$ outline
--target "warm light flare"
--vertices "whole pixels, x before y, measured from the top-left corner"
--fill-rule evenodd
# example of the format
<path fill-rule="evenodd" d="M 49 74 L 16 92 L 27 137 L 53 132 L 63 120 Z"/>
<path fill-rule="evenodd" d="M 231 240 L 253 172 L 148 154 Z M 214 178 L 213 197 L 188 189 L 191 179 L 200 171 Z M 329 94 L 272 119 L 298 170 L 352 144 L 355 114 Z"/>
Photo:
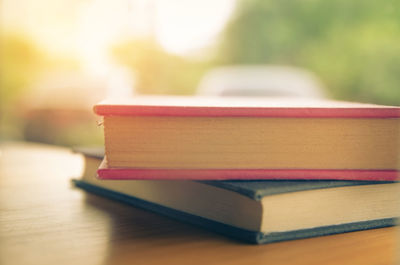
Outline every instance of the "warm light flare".
<path fill-rule="evenodd" d="M 167 1 L 157 0 L 150 1 L 134 0 L 110 1 L 105 0 L 77 1 L 62 0 L 57 2 L 46 0 L 38 0 L 33 2 L 25 0 L 10 1 L 12 0 L 2 1 L 2 14 L 3 26 L 9 30 L 16 30 L 24 32 L 30 36 L 44 49 L 51 54 L 78 58 L 87 72 L 97 75 L 103 75 L 113 67 L 109 52 L 110 48 L 117 43 L 127 39 L 144 38 L 155 38 L 167 52 L 185 55 L 209 45 L 213 42 L 226 23 L 234 8 L 236 0 L 222 0 L 218 1 L 206 0 L 201 1 L 197 0 L 171 0 Z"/>
<path fill-rule="evenodd" d="M 195 0 L 186 1 L 176 0 L 158 1 L 156 17 L 156 36 L 162 46 L 169 52 L 180 54 L 184 54 L 211 44 L 215 39 L 216 35 L 222 30 L 233 10 L 235 1 L 231 0 L 219 0 L 221 1 L 205 0 L 201 1 Z"/>

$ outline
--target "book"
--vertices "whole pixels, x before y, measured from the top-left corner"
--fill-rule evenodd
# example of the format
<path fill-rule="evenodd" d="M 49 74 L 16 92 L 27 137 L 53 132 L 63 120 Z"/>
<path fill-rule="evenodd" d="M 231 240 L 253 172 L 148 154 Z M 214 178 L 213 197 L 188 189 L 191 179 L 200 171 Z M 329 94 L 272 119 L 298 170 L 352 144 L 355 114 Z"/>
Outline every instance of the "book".
<path fill-rule="evenodd" d="M 200 180 L 245 179 L 326 179 L 394 181 L 397 177 L 399 168 L 400 124 L 400 107 L 322 100 L 265 98 L 261 99 L 237 98 L 169 97 L 154 97 L 148 96 L 125 99 L 104 101 L 93 107 L 96 114 L 103 116 L 106 158 L 98 173 L 100 178 L 108 179 L 196 179 Z"/>
<path fill-rule="evenodd" d="M 398 183 L 391 182 L 363 181 L 294 180 L 224 181 L 157 180 L 101 180 L 96 177 L 96 170 L 102 159 L 102 152 L 89 152 L 85 151 L 85 172 L 81 178 L 73 180 L 76 186 L 93 193 L 170 217 L 182 221 L 203 227 L 212 231 L 252 243 L 260 244 L 361 230 L 395 225 L 395 220 L 399 212 L 398 203 Z"/>

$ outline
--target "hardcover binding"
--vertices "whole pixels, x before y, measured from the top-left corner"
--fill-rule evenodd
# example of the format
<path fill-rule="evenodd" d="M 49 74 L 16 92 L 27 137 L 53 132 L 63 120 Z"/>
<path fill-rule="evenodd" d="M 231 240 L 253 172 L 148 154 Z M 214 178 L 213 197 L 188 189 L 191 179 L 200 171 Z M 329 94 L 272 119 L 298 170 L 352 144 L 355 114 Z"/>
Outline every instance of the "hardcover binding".
<path fill-rule="evenodd" d="M 117 116 L 169 116 L 192 117 L 270 117 L 293 118 L 400 118 L 400 108 L 398 107 L 328 100 L 322 100 L 298 98 L 256 98 L 248 99 L 231 97 L 227 98 L 215 97 L 217 98 L 198 97 L 170 96 L 166 97 L 146 96 L 116 100 L 106 100 L 101 102 L 94 106 L 94 112 L 99 115 L 104 116 L 116 115 Z"/>
<path fill-rule="evenodd" d="M 191 107 L 137 106 L 97 105 L 94 109 L 95 113 L 102 116 L 165 116 L 188 117 L 264 117 L 287 118 L 400 118 L 400 109 L 396 108 L 309 108 L 229 108 L 207 107 Z"/>
<path fill-rule="evenodd" d="M 380 181 L 396 181 L 398 176 L 398 170 L 323 170 L 317 169 L 313 170 L 307 169 L 154 169 L 132 168 L 108 168 L 105 157 L 97 172 L 99 179 L 123 179 L 151 180 L 158 179 L 162 180 L 175 179 L 198 180 L 241 180 L 264 179 L 282 179 L 293 180 L 298 179 L 317 180 L 357 180 Z"/>

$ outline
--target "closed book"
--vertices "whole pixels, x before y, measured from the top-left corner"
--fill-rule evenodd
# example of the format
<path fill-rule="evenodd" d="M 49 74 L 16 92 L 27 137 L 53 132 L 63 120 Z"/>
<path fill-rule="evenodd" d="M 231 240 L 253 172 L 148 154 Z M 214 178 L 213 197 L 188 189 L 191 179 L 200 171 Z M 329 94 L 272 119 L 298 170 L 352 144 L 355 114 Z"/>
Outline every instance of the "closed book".
<path fill-rule="evenodd" d="M 237 179 L 325 179 L 393 181 L 397 178 L 399 167 L 400 123 L 400 107 L 395 107 L 324 100 L 263 98 L 264 99 L 180 97 L 148 97 L 104 101 L 93 107 L 96 113 L 104 117 L 105 150 L 106 160 L 98 173 L 100 178 L 109 179 L 185 179 L 208 180 Z"/>
<path fill-rule="evenodd" d="M 101 180 L 95 177 L 97 167 L 101 161 L 101 156 L 85 155 L 86 169 L 82 178 L 74 180 L 75 185 L 90 192 L 128 204 L 152 211 L 186 222 L 200 226 L 231 237 L 258 244 L 333 234 L 389 226 L 394 225 L 398 210 L 398 184 L 389 182 L 341 181 L 315 180 L 270 180 L 248 181 L 200 181 L 178 180 Z"/>

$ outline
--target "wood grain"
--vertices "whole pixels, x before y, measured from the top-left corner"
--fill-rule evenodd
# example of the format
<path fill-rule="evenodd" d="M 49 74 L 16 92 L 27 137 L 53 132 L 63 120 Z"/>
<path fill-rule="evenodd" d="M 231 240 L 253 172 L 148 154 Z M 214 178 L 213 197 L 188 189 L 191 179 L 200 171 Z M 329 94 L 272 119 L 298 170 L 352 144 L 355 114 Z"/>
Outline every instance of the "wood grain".
<path fill-rule="evenodd" d="M 1 144 L 0 155 L 0 264 L 54 264 L 58 265 L 69 264 L 198 264 L 325 264 L 363 264 L 394 264 L 397 232 L 395 227 L 350 233 L 257 246 L 242 243 L 187 224 L 182 223 L 139 209 L 120 204 L 110 200 L 87 193 L 72 186 L 70 182 L 71 177 L 80 175 L 82 164 L 81 158 L 62 148 L 24 143 Z"/>

